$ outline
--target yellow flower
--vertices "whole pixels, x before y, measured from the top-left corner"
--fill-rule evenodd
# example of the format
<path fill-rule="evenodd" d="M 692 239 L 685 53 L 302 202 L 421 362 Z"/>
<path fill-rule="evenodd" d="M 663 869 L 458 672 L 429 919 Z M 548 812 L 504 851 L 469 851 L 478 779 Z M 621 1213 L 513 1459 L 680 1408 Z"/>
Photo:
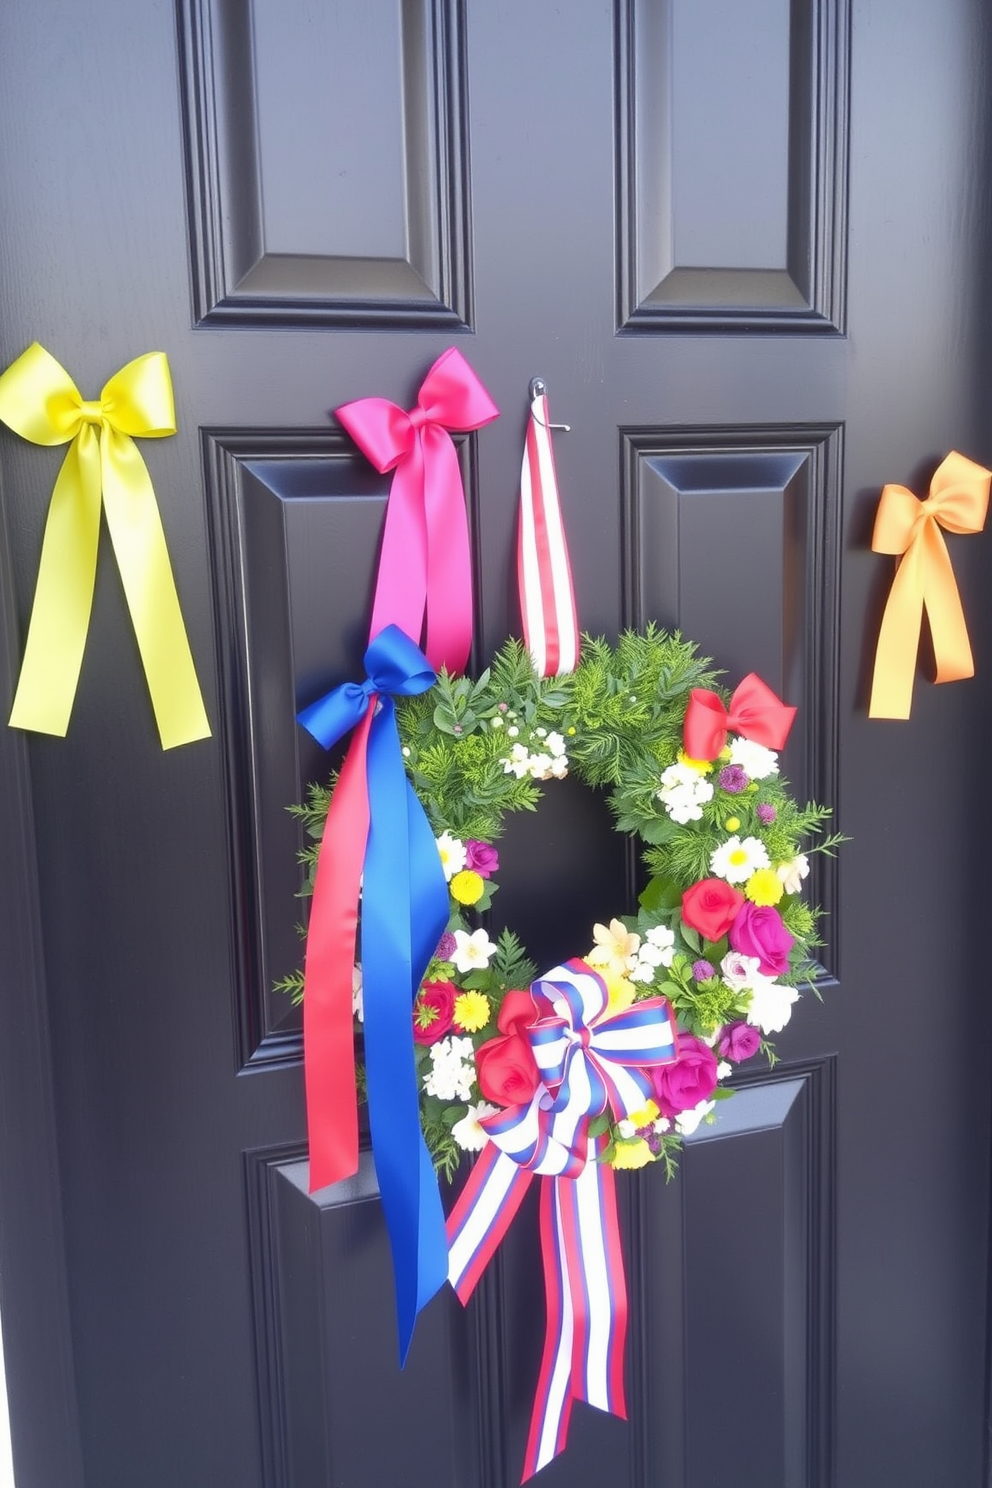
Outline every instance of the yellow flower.
<path fill-rule="evenodd" d="M 741 821 L 737 816 L 732 816 L 727 818 L 724 824 L 726 830 L 732 833 L 737 832 L 741 825 Z"/>
<path fill-rule="evenodd" d="M 608 928 L 598 923 L 594 925 L 593 932 L 595 945 L 585 958 L 590 965 L 601 971 L 606 970 L 620 977 L 627 971 L 633 969 L 640 943 L 640 936 L 634 932 L 628 932 L 620 919 L 613 918 Z"/>
<path fill-rule="evenodd" d="M 703 759 L 696 759 L 686 755 L 684 751 L 680 750 L 678 754 L 678 762 L 702 775 L 710 774 L 713 769 L 713 762 Z"/>
<path fill-rule="evenodd" d="M 484 994 L 477 991 L 467 991 L 456 996 L 453 1007 L 453 1018 L 456 1025 L 464 1031 L 470 1033 L 480 1030 L 486 1026 L 490 1019 L 491 1009 L 489 998 Z"/>
<path fill-rule="evenodd" d="M 601 973 L 606 984 L 609 996 L 606 1011 L 611 1015 L 623 1012 L 633 1004 L 636 996 L 636 988 L 627 978 L 612 972 Z"/>
<path fill-rule="evenodd" d="M 772 906 L 777 904 L 784 894 L 784 886 L 775 869 L 771 868 L 762 868 L 755 871 L 748 879 L 744 889 L 746 897 L 758 906 Z"/>
<path fill-rule="evenodd" d="M 630 1115 L 627 1119 L 631 1121 L 635 1128 L 640 1129 L 652 1125 L 660 1117 L 660 1109 L 652 1099 L 648 1099 L 644 1106 Z"/>
<path fill-rule="evenodd" d="M 652 1152 L 647 1142 L 643 1138 L 632 1142 L 621 1142 L 617 1144 L 611 1164 L 614 1169 L 636 1169 L 644 1166 L 653 1160 Z"/>
<path fill-rule="evenodd" d="M 464 869 L 453 875 L 449 885 L 451 895 L 458 902 L 464 905 L 473 905 L 481 898 L 484 891 L 484 881 L 481 875 L 473 870 Z"/>

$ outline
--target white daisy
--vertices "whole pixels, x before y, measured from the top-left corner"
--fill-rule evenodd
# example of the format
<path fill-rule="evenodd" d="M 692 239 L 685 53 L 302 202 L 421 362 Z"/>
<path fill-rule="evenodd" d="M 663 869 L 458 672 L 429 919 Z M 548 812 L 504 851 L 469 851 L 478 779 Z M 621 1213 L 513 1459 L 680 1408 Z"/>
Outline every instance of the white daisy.
<path fill-rule="evenodd" d="M 730 747 L 730 762 L 741 767 L 751 780 L 761 780 L 779 772 L 777 753 L 756 742 L 742 738 L 735 738 Z"/>
<path fill-rule="evenodd" d="M 446 880 L 450 881 L 453 876 L 465 867 L 467 859 L 467 850 L 462 840 L 445 831 L 436 840 L 437 846 Z"/>
<path fill-rule="evenodd" d="M 745 883 L 756 870 L 770 866 L 769 855 L 763 843 L 757 838 L 749 836 L 742 839 L 734 834 L 711 854 L 710 867 L 712 873 L 732 884 Z"/>

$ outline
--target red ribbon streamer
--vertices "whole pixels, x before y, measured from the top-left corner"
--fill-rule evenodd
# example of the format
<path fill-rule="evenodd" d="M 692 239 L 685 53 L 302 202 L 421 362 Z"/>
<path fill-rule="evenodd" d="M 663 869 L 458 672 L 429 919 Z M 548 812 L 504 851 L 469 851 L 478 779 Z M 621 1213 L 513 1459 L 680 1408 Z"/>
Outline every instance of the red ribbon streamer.
<path fill-rule="evenodd" d="M 370 819 L 366 780 L 366 747 L 374 712 L 373 699 L 366 713 L 355 729 L 330 803 L 323 840 L 335 843 L 335 852 L 319 852 L 306 945 L 304 1013 L 305 1080 L 310 1154 L 310 1188 L 312 1192 L 358 1171 L 358 1135 L 351 977 L 357 957 L 358 908 L 356 887 L 361 877 Z"/>
<path fill-rule="evenodd" d="M 458 457 L 448 430 L 471 431 L 494 420 L 500 411 L 458 348 L 450 348 L 430 367 L 418 394 L 416 405 L 409 413 L 384 398 L 372 397 L 351 402 L 336 409 L 338 419 L 379 472 L 395 471 L 387 507 L 370 633 L 373 639 L 391 622 L 419 642 L 426 621 L 425 652 L 434 670 L 463 671 L 472 642 L 472 593 L 471 560 L 466 509 Z"/>
<path fill-rule="evenodd" d="M 779 750 L 783 748 L 797 711 L 795 707 L 783 703 L 766 683 L 754 673 L 750 673 L 741 682 L 732 696 L 729 711 L 716 692 L 704 689 L 692 689 L 684 723 L 684 750 L 691 759 L 715 760 L 725 746 L 727 733 L 731 731 L 769 748 Z"/>

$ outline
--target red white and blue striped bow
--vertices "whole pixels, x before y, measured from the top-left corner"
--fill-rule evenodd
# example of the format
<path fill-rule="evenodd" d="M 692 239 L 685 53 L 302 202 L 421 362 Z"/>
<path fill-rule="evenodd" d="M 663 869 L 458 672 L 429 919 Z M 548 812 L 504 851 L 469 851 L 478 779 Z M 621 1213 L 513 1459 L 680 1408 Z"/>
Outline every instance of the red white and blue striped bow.
<path fill-rule="evenodd" d="M 627 1307 L 613 1168 L 596 1160 L 606 1147 L 607 1136 L 590 1137 L 590 1123 L 609 1108 L 616 1120 L 629 1116 L 645 1105 L 653 1087 L 644 1069 L 672 1061 L 678 1056 L 674 1025 L 664 998 L 647 998 L 621 1013 L 609 1014 L 606 982 L 584 962 L 574 958 L 533 983 L 532 991 L 552 1003 L 553 1016 L 539 1019 L 525 1031 L 543 1081 L 529 1105 L 512 1107 L 482 1121 L 489 1139 L 448 1221 L 449 1281 L 465 1304 L 503 1237 L 534 1175 L 552 1180 L 541 1185 L 540 1219 L 547 1309 L 546 1339 L 525 1457 L 523 1482 L 553 1459 L 565 1446 L 572 1401 L 577 1398 L 625 1419 L 623 1368 Z"/>

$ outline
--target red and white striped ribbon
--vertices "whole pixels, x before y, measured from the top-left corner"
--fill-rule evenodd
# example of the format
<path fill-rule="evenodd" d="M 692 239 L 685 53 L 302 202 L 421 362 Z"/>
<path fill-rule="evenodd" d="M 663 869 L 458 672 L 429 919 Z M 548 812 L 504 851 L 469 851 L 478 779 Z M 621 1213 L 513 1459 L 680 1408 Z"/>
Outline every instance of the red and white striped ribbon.
<path fill-rule="evenodd" d="M 524 639 L 539 676 L 548 677 L 574 671 L 579 658 L 579 633 L 571 570 L 560 505 L 550 429 L 547 394 L 536 390 L 531 402 L 522 464 L 520 515 L 518 546 L 518 579 Z"/>

